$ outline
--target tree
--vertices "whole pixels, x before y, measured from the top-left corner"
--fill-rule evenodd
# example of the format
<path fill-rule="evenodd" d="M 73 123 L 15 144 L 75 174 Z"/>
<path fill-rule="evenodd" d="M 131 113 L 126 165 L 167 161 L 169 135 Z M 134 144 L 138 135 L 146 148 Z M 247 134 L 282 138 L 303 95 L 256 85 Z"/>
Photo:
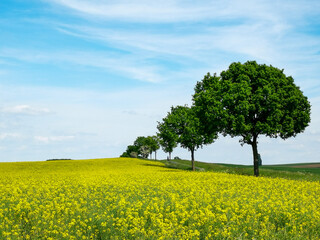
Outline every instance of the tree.
<path fill-rule="evenodd" d="M 150 155 L 151 150 L 149 146 L 147 145 L 142 145 L 139 150 L 140 150 L 140 153 L 143 158 L 148 158 L 149 153 Z"/>
<path fill-rule="evenodd" d="M 128 145 L 126 151 L 119 157 L 131 157 L 135 158 L 137 157 L 148 158 L 149 154 L 152 154 L 150 153 L 155 152 L 155 159 L 156 157 L 156 152 L 160 147 L 159 145 L 157 136 L 150 136 L 146 137 L 142 136 L 140 136 L 136 138 L 133 145 Z"/>
<path fill-rule="evenodd" d="M 138 147 L 134 145 L 128 145 L 126 151 L 119 157 L 137 157 L 139 153 L 139 147 Z"/>
<path fill-rule="evenodd" d="M 178 137 L 171 127 L 170 127 L 168 122 L 166 118 L 165 119 L 164 117 L 163 122 L 158 122 L 157 128 L 159 132 L 158 133 L 159 142 L 164 152 L 168 153 L 169 155 L 168 159 L 169 158 L 171 161 L 171 154 L 173 151 L 173 149 L 177 147 L 177 139 Z"/>
<path fill-rule="evenodd" d="M 175 135 L 175 139 L 177 139 L 177 142 L 180 143 L 181 147 L 188 149 L 191 153 L 192 170 L 194 171 L 195 169 L 194 156 L 194 152 L 200 147 L 206 144 L 212 143 L 217 137 L 216 133 L 207 134 L 203 135 L 201 132 L 200 122 L 195 113 L 195 107 L 190 108 L 186 106 L 179 106 L 175 107 L 172 107 L 166 118 L 163 119 L 164 123 L 172 134 Z"/>
<path fill-rule="evenodd" d="M 141 155 L 142 158 L 148 158 L 148 157 L 150 153 L 150 148 L 148 142 L 148 138 L 143 136 L 139 136 L 139 138 L 138 136 L 134 142 L 134 146 L 136 146 L 138 150 L 138 154 Z"/>
<path fill-rule="evenodd" d="M 119 156 L 125 158 L 129 158 L 131 156 L 126 152 L 124 152 Z"/>
<path fill-rule="evenodd" d="M 303 95 L 302 91 L 294 84 L 294 80 L 291 76 L 287 77 L 281 70 L 272 66 L 260 65 L 253 61 L 249 61 L 243 64 L 239 63 L 232 63 L 226 71 L 221 72 L 220 77 L 214 76 L 207 74 L 202 81 L 197 83 L 193 99 L 194 105 L 198 108 L 197 114 L 203 126 L 209 133 L 213 131 L 219 131 L 223 134 L 233 137 L 237 136 L 241 137 L 240 144 L 251 144 L 253 153 L 254 175 L 259 177 L 259 170 L 258 151 L 257 144 L 259 135 L 265 135 L 269 137 L 286 139 L 290 137 L 294 137 L 299 133 L 303 132 L 310 122 L 310 115 L 311 107 L 307 97 Z"/>
<path fill-rule="evenodd" d="M 148 136 L 147 139 L 147 143 L 150 149 L 150 154 L 151 156 L 152 152 L 155 152 L 155 161 L 156 159 L 156 151 L 160 148 L 159 141 L 158 137 L 156 136 Z"/>

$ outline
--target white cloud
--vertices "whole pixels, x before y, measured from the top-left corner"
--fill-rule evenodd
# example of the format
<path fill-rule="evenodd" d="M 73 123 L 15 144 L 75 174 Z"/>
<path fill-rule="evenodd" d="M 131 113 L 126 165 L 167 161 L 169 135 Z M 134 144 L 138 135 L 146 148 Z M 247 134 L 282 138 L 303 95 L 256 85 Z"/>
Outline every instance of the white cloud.
<path fill-rule="evenodd" d="M 77 159 L 100 157 L 117 157 L 125 150 L 127 145 L 131 144 L 137 136 L 152 135 L 156 133 L 156 125 L 166 114 L 172 105 L 189 103 L 191 99 L 192 86 L 169 86 L 164 84 L 160 88 L 144 87 L 122 91 L 90 90 L 66 88 L 41 87 L 3 86 L 0 91 L 12 93 L 11 99 L 17 101 L 14 90 L 21 92 L 20 98 L 29 102 L 31 106 L 35 106 L 38 99 L 43 99 L 42 104 L 49 107 L 55 114 L 48 114 L 34 118 L 22 114 L 16 122 L 17 117 L 11 114 L 3 115 L 2 119 L 6 124 L 4 130 L 18 132 L 25 138 L 6 144 L 8 150 L 0 153 L 0 159 L 6 159 L 6 161 L 31 161 L 62 157 Z M 25 150 L 21 150 L 19 154 L 15 152 L 20 145 L 26 145 Z M 9 95 L 6 95 L 6 100 L 10 100 Z"/>
<path fill-rule="evenodd" d="M 27 136 L 14 144 L 6 145 L 6 151 L 0 152 L 1 159 L 9 161 L 28 160 L 42 160 L 50 158 L 68 158 L 77 159 L 101 157 L 117 157 L 125 150 L 127 145 L 132 144 L 137 136 L 146 136 L 155 134 L 157 122 L 166 116 L 172 105 L 190 104 L 192 90 L 192 86 L 169 86 L 164 84 L 162 88 L 141 88 L 115 92 L 98 91 L 61 88 L 49 88 L 31 87 L 25 88 L 21 97 L 27 99 L 31 96 L 35 99 L 45 99 L 44 103 L 54 110 L 55 115 L 47 115 L 35 123 L 34 119 L 26 118 L 22 119 L 25 126 L 17 131 L 15 126 L 9 126 L 13 132 L 18 132 L 22 136 Z M 278 139 L 260 138 L 258 147 L 265 164 L 297 162 L 302 161 L 309 162 L 316 161 L 316 156 L 320 155 L 318 146 L 320 137 L 319 126 L 319 108 L 315 107 L 313 111 L 314 122 L 307 128 L 306 132 L 285 141 Z M 240 164 L 252 164 L 252 151 L 249 145 L 241 147 L 237 138 L 221 137 L 216 142 L 199 150 L 195 153 L 196 159 L 209 162 L 220 162 Z M 190 153 L 185 149 L 176 148 L 172 156 L 179 156 L 190 160 Z M 159 158 L 165 159 L 167 155 L 160 150 L 157 154 Z M 319 105 L 319 98 L 311 99 L 313 105 Z M 21 145 L 25 146 L 17 156 L 16 150 Z M 13 89 L 7 88 L 2 90 L 9 92 Z M 62 94 L 64 99 L 59 100 Z M 35 141 L 26 141 L 28 139 Z"/>
<path fill-rule="evenodd" d="M 35 136 L 34 139 L 39 142 L 47 143 L 52 142 L 58 142 L 71 140 L 75 138 L 75 136 Z"/>
<path fill-rule="evenodd" d="M 68 0 L 53 0 L 57 3 L 81 13 L 98 17 L 109 19 L 117 19 L 127 21 L 159 22 L 186 21 L 203 19 L 211 15 L 210 6 L 204 5 L 197 6 L 188 4 L 187 2 L 183 5 L 177 1 L 163 1 L 159 2 L 141 1 L 115 1 L 117 2 L 96 1 Z"/>
<path fill-rule="evenodd" d="M 278 2 L 261 0 L 257 1 L 248 0 L 244 1 L 229 0 L 225 1 L 221 0 L 211 1 L 206 1 L 202 0 L 196 1 L 169 0 L 157 1 L 138 0 L 132 1 L 123 0 L 115 1 L 107 1 L 95 0 L 91 1 L 77 0 L 51 0 L 50 2 L 56 3 L 86 16 L 96 17 L 104 19 L 114 19 L 122 21 L 145 22 L 153 23 L 155 22 L 168 23 L 166 22 L 199 21 L 218 19 L 225 19 L 227 20 L 242 17 L 248 18 L 252 20 L 260 19 L 264 19 L 271 22 L 275 22 L 280 20 L 282 16 L 289 16 L 292 18 L 297 18 L 306 13 L 317 13 L 318 1 L 310 1 L 307 3 L 299 1 L 284 1 Z"/>
<path fill-rule="evenodd" d="M 4 107 L 0 109 L 0 112 L 6 113 L 17 114 L 36 115 L 45 114 L 50 113 L 50 110 L 47 108 L 45 108 L 33 107 L 29 105 L 16 105 L 14 106 L 10 106 Z"/>
<path fill-rule="evenodd" d="M 232 15 L 234 19 L 244 17 L 246 21 L 239 20 L 239 23 L 231 24 L 205 25 L 184 27 L 184 31 L 160 31 L 155 27 L 153 30 L 137 29 L 132 30 L 124 28 L 110 28 L 81 24 L 83 25 L 58 24 L 57 28 L 65 33 L 81 38 L 102 42 L 114 48 L 128 51 L 133 54 L 138 62 L 153 66 L 149 59 L 159 59 L 167 63 L 160 69 L 153 68 L 153 73 L 157 76 L 145 77 L 147 79 L 161 79 L 165 69 L 172 63 L 180 65 L 186 69 L 192 66 L 192 68 L 205 67 L 210 71 L 209 66 L 215 66 L 214 71 L 220 71 L 221 63 L 225 64 L 234 61 L 255 60 L 265 63 L 284 68 L 294 76 L 302 72 L 301 77 L 305 78 L 313 72 L 309 69 L 315 69 L 320 62 L 311 52 L 315 47 L 319 45 L 319 39 L 314 36 L 307 35 L 302 32 L 296 34 L 297 27 L 295 21 L 298 21 L 299 17 L 292 21 L 288 21 L 292 17 L 287 13 L 281 15 L 284 6 L 279 10 L 274 12 L 267 10 L 272 6 L 269 4 L 261 4 L 258 14 L 254 12 L 254 7 L 250 7 L 250 14 L 246 15 L 244 11 L 243 16 L 233 15 L 231 9 L 224 14 L 228 15 Z M 314 76 L 310 76 L 304 85 L 308 86 L 318 84 Z M 293 12 L 297 12 L 300 6 L 291 7 Z M 136 64 L 133 69 L 139 69 Z M 174 71 L 169 73 L 174 76 Z M 308 75 L 304 75 L 307 71 Z"/>
<path fill-rule="evenodd" d="M 60 65 L 66 63 L 74 65 L 93 67 L 102 69 L 106 71 L 113 72 L 137 80 L 145 82 L 159 82 L 163 80 L 159 72 L 161 70 L 158 66 L 147 63 L 144 58 L 138 58 L 130 56 L 124 56 L 112 54 L 108 52 L 82 51 L 57 51 L 53 52 L 47 51 L 12 49 L 7 48 L 5 49 L 0 49 L 0 55 L 5 57 L 27 62 L 42 64 Z"/>
<path fill-rule="evenodd" d="M 20 134 L 16 133 L 1 133 L 0 136 L 0 140 L 8 139 L 9 137 L 9 139 L 12 138 L 12 139 L 16 138 L 20 138 L 21 136 Z"/>
<path fill-rule="evenodd" d="M 118 21 L 159 22 L 175 23 L 177 21 L 185 21 L 192 20 L 191 25 L 179 25 L 175 27 L 170 26 L 168 30 L 159 30 L 157 25 L 144 28 L 129 28 L 115 25 L 102 21 L 85 21 L 80 24 L 60 23 L 50 23 L 51 27 L 54 27 L 64 33 L 88 40 L 101 42 L 114 49 L 120 49 L 127 53 L 108 52 L 59 50 L 54 52 L 25 50 L 1 49 L 0 55 L 11 57 L 24 61 L 41 63 L 58 64 L 65 63 L 99 68 L 109 72 L 141 81 L 155 83 L 170 79 L 167 75 L 174 76 L 180 69 L 174 70 L 170 69 L 171 64 L 180 65 L 184 70 L 188 68 L 196 69 L 201 66 L 209 71 L 221 71 L 221 67 L 233 61 L 256 60 L 284 68 L 295 73 L 300 68 L 299 72 L 309 72 L 307 68 L 315 68 L 319 63 L 310 57 L 309 50 L 311 46 L 319 46 L 319 40 L 311 36 L 306 36 L 302 33 L 292 34 L 295 29 L 303 26 L 303 17 L 309 14 L 315 15 L 317 11 L 317 1 L 310 1 L 308 5 L 297 1 L 283 1 L 275 3 L 268 1 L 195 1 L 163 1 L 159 2 L 141 1 L 119 1 L 47 0 L 86 15 L 102 17 Z M 306 86 L 314 86 L 317 82 L 313 77 Z M 148 16 L 149 12 L 150 16 L 142 20 L 140 16 Z M 204 24 L 197 24 L 197 20 L 202 20 Z M 310 62 L 309 67 L 301 63 Z"/>

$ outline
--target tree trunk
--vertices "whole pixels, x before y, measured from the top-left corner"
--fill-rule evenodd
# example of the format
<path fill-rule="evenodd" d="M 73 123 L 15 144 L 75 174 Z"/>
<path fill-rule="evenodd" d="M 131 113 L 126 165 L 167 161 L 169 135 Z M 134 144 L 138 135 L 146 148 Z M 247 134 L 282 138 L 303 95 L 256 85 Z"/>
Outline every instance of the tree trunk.
<path fill-rule="evenodd" d="M 253 156 L 254 170 L 254 174 L 257 178 L 259 175 L 259 161 L 258 157 L 257 142 L 257 137 L 254 136 L 253 139 L 252 143 L 251 146 L 252 144 Z"/>
<path fill-rule="evenodd" d="M 169 160 L 171 160 L 171 152 L 169 152 Z"/>
<path fill-rule="evenodd" d="M 195 167 L 194 154 L 194 149 L 192 149 L 191 152 L 191 157 L 192 167 L 192 171 L 195 171 Z"/>
<path fill-rule="evenodd" d="M 155 160 L 157 160 L 156 154 L 157 152 L 155 150 Z"/>

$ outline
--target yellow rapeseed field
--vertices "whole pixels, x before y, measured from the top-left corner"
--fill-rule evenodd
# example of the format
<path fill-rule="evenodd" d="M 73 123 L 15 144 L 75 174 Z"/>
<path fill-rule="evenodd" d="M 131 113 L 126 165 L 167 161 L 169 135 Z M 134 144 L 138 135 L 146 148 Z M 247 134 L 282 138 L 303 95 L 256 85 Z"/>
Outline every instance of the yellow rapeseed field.
<path fill-rule="evenodd" d="M 240 176 L 224 173 L 200 172 L 191 172 L 165 168 L 160 162 L 121 158 L 74 161 L 55 161 L 28 163 L 0 163 L 0 239 L 198 239 L 320 239 L 320 203 L 318 198 L 320 193 L 320 182 L 313 182 Z"/>

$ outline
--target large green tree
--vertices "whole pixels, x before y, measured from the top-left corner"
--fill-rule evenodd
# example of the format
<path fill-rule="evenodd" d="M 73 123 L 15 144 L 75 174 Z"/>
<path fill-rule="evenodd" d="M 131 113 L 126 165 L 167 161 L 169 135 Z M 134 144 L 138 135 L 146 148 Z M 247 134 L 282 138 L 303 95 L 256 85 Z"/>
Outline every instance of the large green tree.
<path fill-rule="evenodd" d="M 207 74 L 202 81 L 198 82 L 195 88 L 195 93 L 193 97 L 194 105 L 198 108 L 197 114 L 204 128 L 209 132 L 219 131 L 223 134 L 233 137 L 237 136 L 241 137 L 241 144 L 248 144 L 252 146 L 254 167 L 254 175 L 259 177 L 259 171 L 258 150 L 257 145 L 259 135 L 265 135 L 274 138 L 279 137 L 283 139 L 294 137 L 299 133 L 303 132 L 310 122 L 310 115 L 311 107 L 307 98 L 295 84 L 293 77 L 284 75 L 283 70 L 263 64 L 258 64 L 254 61 L 249 61 L 243 64 L 239 63 L 232 63 L 226 71 L 221 72 L 220 76 Z"/>
<path fill-rule="evenodd" d="M 171 112 L 169 112 L 167 116 L 163 119 L 163 123 L 158 124 L 166 126 L 165 130 L 169 132 L 174 136 L 173 138 L 184 148 L 188 149 L 191 153 L 192 170 L 195 171 L 194 153 L 196 150 L 206 144 L 212 143 L 217 136 L 218 135 L 214 133 L 202 135 L 201 130 L 200 122 L 196 115 L 195 111 L 195 107 L 181 106 L 171 107 Z M 158 125 L 158 129 L 161 135 L 161 129 Z"/>

